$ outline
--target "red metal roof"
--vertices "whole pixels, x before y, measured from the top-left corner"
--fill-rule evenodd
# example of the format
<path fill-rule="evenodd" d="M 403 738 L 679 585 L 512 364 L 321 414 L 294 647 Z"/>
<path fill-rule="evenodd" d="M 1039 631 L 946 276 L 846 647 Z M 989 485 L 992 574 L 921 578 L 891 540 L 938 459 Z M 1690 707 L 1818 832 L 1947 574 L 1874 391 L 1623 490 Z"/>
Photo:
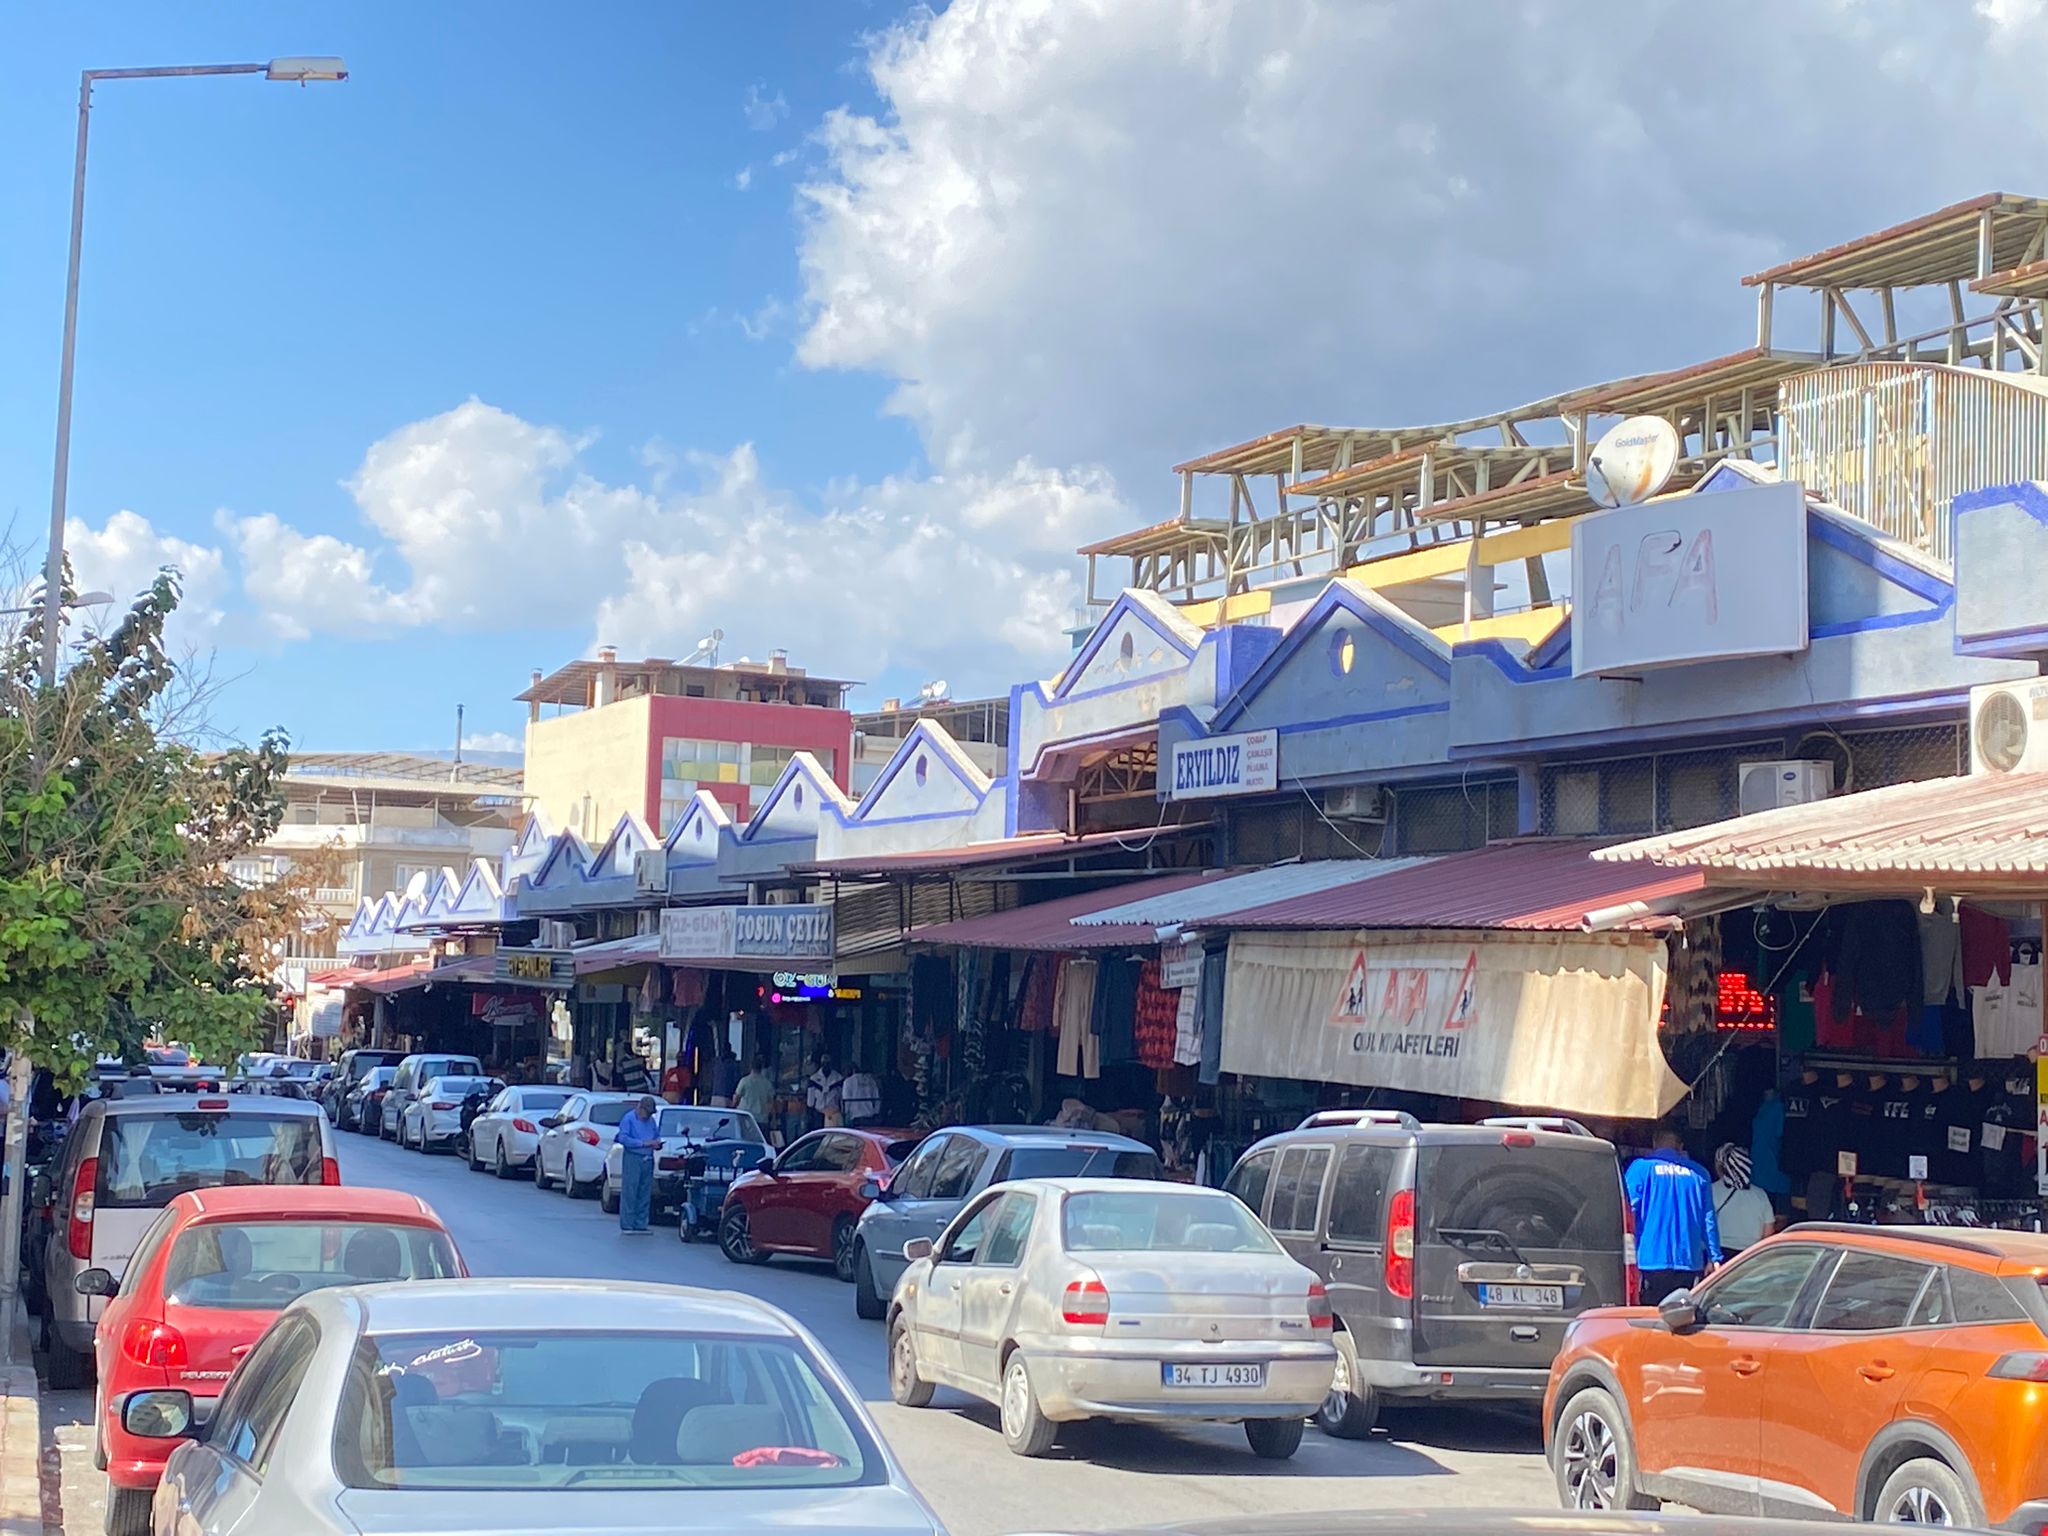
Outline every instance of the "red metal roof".
<path fill-rule="evenodd" d="M 1170 824 L 1162 829 L 1146 828 L 1071 836 L 1056 833 L 1032 834 L 996 841 L 934 850 L 853 856 L 790 866 L 794 872 L 842 875 L 917 873 L 1027 861 L 1077 852 L 1096 851 L 1121 845 L 1141 847 L 1155 838 L 1208 829 L 1208 822 Z"/>
<path fill-rule="evenodd" d="M 492 966 L 491 956 L 474 956 L 435 966 L 423 961 L 379 972 L 353 985 L 374 993 L 393 993 L 422 987 L 432 983 L 455 980 L 476 980 L 488 974 Z"/>
<path fill-rule="evenodd" d="M 1705 889 L 1705 876 L 1697 869 L 1663 869 L 1640 860 L 1630 863 L 1595 862 L 1592 844 L 1576 841 L 1532 841 L 1498 844 L 1356 882 L 1205 920 L 1202 925 L 1223 928 L 1302 929 L 1399 928 L 1489 928 L 1562 931 L 1580 929 L 1589 913 L 1637 902 L 1651 903 L 1685 896 Z M 1647 913 L 1619 926 L 1629 928 L 1668 927 L 1671 919 Z"/>
<path fill-rule="evenodd" d="M 1141 923 L 1078 927 L 1070 920 L 1101 909 L 1175 891 L 1213 876 L 1213 871 L 1190 871 L 1113 886 L 996 913 L 913 929 L 905 937 L 910 942 L 951 944 L 977 948 L 1032 950 L 1073 950 L 1108 949 L 1157 943 L 1155 924 Z"/>

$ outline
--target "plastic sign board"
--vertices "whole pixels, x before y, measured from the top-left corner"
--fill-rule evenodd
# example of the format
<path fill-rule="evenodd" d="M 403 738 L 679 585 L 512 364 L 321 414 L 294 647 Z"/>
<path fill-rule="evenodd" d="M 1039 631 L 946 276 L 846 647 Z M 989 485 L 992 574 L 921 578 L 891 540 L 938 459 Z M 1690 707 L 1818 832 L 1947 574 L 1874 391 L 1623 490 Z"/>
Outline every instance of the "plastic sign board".
<path fill-rule="evenodd" d="M 1676 430 L 1669 421 L 1657 416 L 1635 416 L 1623 420 L 1604 434 L 1589 453 L 1586 480 L 1589 495 L 1597 504 L 1607 507 L 1620 507 L 1644 502 L 1665 488 L 1676 468 L 1680 446 Z"/>
<path fill-rule="evenodd" d="M 659 955 L 661 959 L 831 960 L 835 951 L 833 907 L 823 904 L 788 904 L 765 906 L 670 909 L 661 912 Z"/>
<path fill-rule="evenodd" d="M 575 984 L 574 954 L 568 949 L 529 949 L 507 948 L 494 951 L 492 976 L 495 984 L 567 990 Z"/>
<path fill-rule="evenodd" d="M 1188 800 L 1277 791 L 1277 731 L 1267 730 L 1174 743 L 1170 751 L 1165 799 Z"/>
<path fill-rule="evenodd" d="M 1575 676 L 1640 673 L 1644 668 L 1804 651 L 1808 643 L 1807 537 L 1804 489 L 1795 482 L 1676 497 L 1582 517 L 1572 529 L 1572 669 Z"/>

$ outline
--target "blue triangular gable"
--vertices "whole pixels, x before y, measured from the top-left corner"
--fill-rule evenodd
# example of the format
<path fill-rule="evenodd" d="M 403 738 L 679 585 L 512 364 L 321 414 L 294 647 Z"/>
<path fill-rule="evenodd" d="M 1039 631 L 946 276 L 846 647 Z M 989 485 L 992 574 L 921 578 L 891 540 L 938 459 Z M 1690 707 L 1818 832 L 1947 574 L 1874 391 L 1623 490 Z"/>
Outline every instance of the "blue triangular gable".
<path fill-rule="evenodd" d="M 583 879 L 589 860 L 589 849 L 574 832 L 566 830 L 555 835 L 546 856 L 524 883 L 527 890 L 561 885 L 570 881 Z"/>
<path fill-rule="evenodd" d="M 739 842 L 749 844 L 815 836 L 818 817 L 828 811 L 847 819 L 855 808 L 809 752 L 795 752 L 766 798 L 754 810 L 739 834 Z"/>
<path fill-rule="evenodd" d="M 448 916 L 451 921 L 495 921 L 503 917 L 503 897 L 502 886 L 496 872 L 487 860 L 478 859 L 473 861 L 467 874 L 449 905 Z"/>
<path fill-rule="evenodd" d="M 678 864 L 715 863 L 721 843 L 731 833 L 731 819 L 721 802 L 706 790 L 700 789 L 693 792 L 682 814 L 671 827 L 663 841 L 672 866 Z"/>
<path fill-rule="evenodd" d="M 1229 732 L 1261 695 L 1290 673 L 1302 672 L 1311 693 L 1328 696 L 1318 703 L 1303 699 L 1303 707 L 1324 710 L 1327 714 L 1301 714 L 1303 720 L 1339 715 L 1361 704 L 1367 714 L 1376 709 L 1434 706 L 1449 696 L 1450 650 L 1438 637 L 1387 600 L 1354 581 L 1336 577 L 1220 709 L 1211 725 L 1212 732 Z M 1373 694 L 1396 695 L 1382 701 Z M 1430 686 L 1417 686 L 1418 676 Z"/>
<path fill-rule="evenodd" d="M 621 816 L 608 837 L 591 859 L 586 876 L 591 881 L 632 876 L 634 872 L 634 855 L 657 844 L 652 832 L 641 818 L 628 811 Z"/>
<path fill-rule="evenodd" d="M 971 812 L 984 802 L 991 789 L 991 780 L 969 759 L 949 734 L 931 721 L 919 720 L 853 810 L 853 821 L 863 823 L 954 812 Z"/>
<path fill-rule="evenodd" d="M 1204 631 L 1156 593 L 1128 588 L 1117 598 L 1066 667 L 1048 697 L 1058 700 L 1178 669 L 1195 656 Z"/>

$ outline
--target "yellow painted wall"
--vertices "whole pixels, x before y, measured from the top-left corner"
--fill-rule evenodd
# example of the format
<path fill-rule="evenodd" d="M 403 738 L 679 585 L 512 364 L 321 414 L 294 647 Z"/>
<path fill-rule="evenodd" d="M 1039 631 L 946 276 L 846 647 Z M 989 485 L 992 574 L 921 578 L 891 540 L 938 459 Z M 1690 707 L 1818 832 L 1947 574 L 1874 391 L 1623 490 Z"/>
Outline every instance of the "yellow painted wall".
<path fill-rule="evenodd" d="M 528 723 L 524 766 L 526 792 L 554 826 L 573 829 L 595 840 L 606 836 L 625 811 L 647 815 L 651 697 L 643 694 L 597 709 L 585 709 Z M 586 795 L 591 796 L 591 812 L 586 820 L 582 804 Z"/>

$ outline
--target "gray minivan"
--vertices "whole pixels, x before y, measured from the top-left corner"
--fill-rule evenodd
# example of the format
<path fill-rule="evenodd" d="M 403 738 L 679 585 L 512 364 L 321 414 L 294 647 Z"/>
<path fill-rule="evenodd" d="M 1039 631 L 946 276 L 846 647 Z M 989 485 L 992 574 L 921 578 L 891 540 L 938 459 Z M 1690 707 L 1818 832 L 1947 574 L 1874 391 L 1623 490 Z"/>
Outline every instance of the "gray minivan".
<path fill-rule="evenodd" d="M 1335 1315 L 1339 1365 L 1331 1395 L 1316 1416 L 1317 1425 L 1336 1437 L 1361 1438 L 1372 1428 L 1382 1399 L 1540 1401 L 1551 1365 L 1570 1320 L 1586 1309 L 1630 1302 L 1633 1243 L 1615 1148 L 1567 1119 L 1506 1116 L 1472 1125 L 1424 1124 L 1404 1112 L 1324 1111 L 1246 1151 L 1226 1186 L 1254 1211 L 1295 1258 L 1323 1278 Z"/>
<path fill-rule="evenodd" d="M 485 1075 L 480 1060 L 472 1055 L 445 1053 L 419 1053 L 406 1056 L 399 1064 L 382 1104 L 382 1116 L 376 1132 L 384 1139 L 397 1139 L 405 1109 L 416 1100 L 425 1084 L 434 1078 L 452 1076 L 481 1077 Z"/>

